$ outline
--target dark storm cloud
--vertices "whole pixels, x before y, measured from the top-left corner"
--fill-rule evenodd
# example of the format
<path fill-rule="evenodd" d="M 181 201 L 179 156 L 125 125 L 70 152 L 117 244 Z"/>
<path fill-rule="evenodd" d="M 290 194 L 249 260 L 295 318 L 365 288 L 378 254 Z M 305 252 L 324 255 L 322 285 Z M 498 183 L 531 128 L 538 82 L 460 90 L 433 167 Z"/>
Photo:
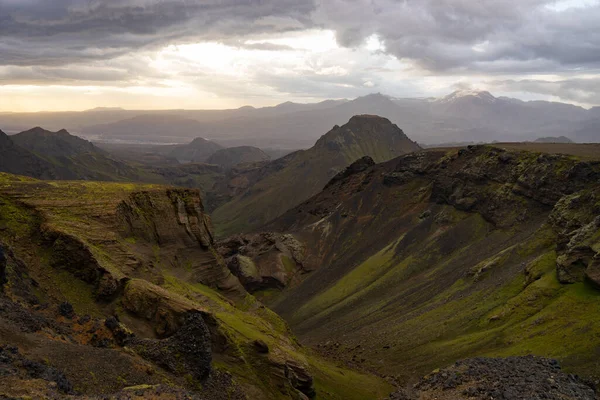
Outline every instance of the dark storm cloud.
<path fill-rule="evenodd" d="M 587 68 L 600 66 L 600 5 L 596 4 L 586 8 L 556 8 L 559 2 L 546 0 L 364 0 L 322 0 L 317 15 L 318 20 L 325 25 L 336 30 L 338 42 L 345 46 L 354 47 L 375 33 L 385 42 L 386 50 L 399 58 L 412 60 L 421 67 L 434 72 L 453 73 L 469 72 L 500 73 L 539 71 L 556 71 L 579 67 Z"/>
<path fill-rule="evenodd" d="M 255 33 L 286 31 L 311 25 L 308 16 L 314 7 L 313 0 L 54 0 L 0 0 L 0 65 L 62 65 L 87 60 L 112 58 L 146 46 L 167 44 L 175 41 L 182 42 L 202 39 L 218 40 Z"/>
<path fill-rule="evenodd" d="M 385 45 L 385 51 L 400 59 L 409 60 L 421 68 L 440 75 L 480 74 L 485 75 L 517 75 L 547 73 L 567 74 L 575 70 L 593 73 L 600 70 L 600 5 L 593 0 L 394 0 L 0 0 L 0 66 L 43 67 L 49 71 L 4 70 L 3 81 L 10 81 L 10 72 L 31 76 L 33 80 L 48 78 L 67 65 L 101 66 L 109 60 L 126 57 L 130 60 L 141 49 L 157 48 L 172 43 L 176 44 L 206 40 L 216 40 L 235 47 L 276 52 L 290 50 L 287 46 L 265 43 L 248 44 L 245 39 L 314 27 L 335 30 L 338 44 L 351 48 L 362 45 L 370 35 L 378 35 Z M 94 69 L 81 72 L 86 80 L 100 81 L 114 73 L 122 80 L 123 67 L 93 76 Z M 594 5 L 582 8 L 568 6 L 587 2 Z M 127 71 L 132 79 L 145 68 L 140 66 L 137 72 Z"/>

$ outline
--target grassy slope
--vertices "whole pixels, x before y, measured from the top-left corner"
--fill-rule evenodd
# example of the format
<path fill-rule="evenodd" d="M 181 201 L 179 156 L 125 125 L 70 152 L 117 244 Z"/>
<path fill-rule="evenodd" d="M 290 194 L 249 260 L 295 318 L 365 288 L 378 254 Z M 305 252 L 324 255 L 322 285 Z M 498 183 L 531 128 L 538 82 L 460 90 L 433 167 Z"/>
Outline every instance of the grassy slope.
<path fill-rule="evenodd" d="M 123 238 L 108 229 L 106 224 L 119 201 L 130 193 L 137 191 L 164 191 L 162 186 L 113 183 L 81 182 L 43 182 L 28 178 L 0 173 L 0 237 L 13 248 L 27 263 L 32 277 L 39 283 L 38 294 L 42 302 L 49 301 L 55 302 L 70 301 L 78 313 L 99 316 L 118 313 L 125 322 L 129 318 L 118 304 L 97 303 L 93 294 L 94 288 L 65 271 L 58 271 L 49 265 L 50 251 L 42 246 L 39 236 L 39 224 L 43 223 L 78 238 L 88 245 L 102 266 L 121 276 L 125 273 L 120 270 L 122 263 L 115 248 L 134 248 L 140 245 L 141 238 Z M 318 399 L 362 399 L 374 394 L 379 398 L 385 397 L 391 389 L 387 383 L 376 377 L 353 372 L 322 359 L 299 346 L 289 328 L 278 316 L 262 306 L 249 294 L 241 304 L 234 305 L 215 290 L 201 284 L 192 284 L 178 279 L 176 271 L 162 265 L 162 286 L 175 297 L 179 296 L 194 306 L 209 311 L 219 322 L 220 329 L 235 347 L 233 353 L 216 357 L 215 367 L 230 371 L 236 380 L 259 398 L 288 398 L 273 385 L 269 374 L 259 368 L 263 362 L 257 355 L 251 344 L 254 339 L 261 339 L 269 345 L 272 359 L 295 359 L 307 364 L 315 379 L 315 384 L 319 392 Z"/>
<path fill-rule="evenodd" d="M 455 360 L 476 355 L 501 356 L 535 354 L 561 359 L 568 370 L 589 375 L 600 376 L 600 364 L 596 356 L 600 346 L 600 292 L 584 282 L 568 286 L 560 284 L 556 278 L 555 263 L 556 255 L 548 244 L 539 245 L 538 237 L 547 235 L 543 230 L 523 245 L 509 250 L 510 255 L 496 254 L 481 264 L 495 263 L 494 269 L 510 268 L 510 264 L 535 257 L 525 268 L 536 271 L 537 280 L 529 283 L 525 274 L 518 274 L 509 280 L 494 286 L 496 272 L 490 270 L 476 279 L 469 277 L 456 280 L 452 285 L 417 306 L 402 311 L 401 294 L 396 301 L 389 298 L 389 292 L 382 288 L 394 284 L 400 294 L 411 289 L 397 283 L 405 277 L 407 269 L 415 260 L 411 257 L 395 264 L 384 274 L 377 277 L 373 267 L 386 265 L 385 249 L 356 268 L 331 288 L 313 299 L 294 314 L 293 321 L 302 320 L 301 326 L 314 319 L 331 321 L 356 335 L 358 343 L 367 338 L 381 346 L 366 345 L 370 358 L 384 360 L 380 371 L 408 377 L 416 370 L 423 373 Z M 430 267 L 431 278 L 435 280 L 435 270 L 444 266 L 437 264 Z M 354 316 L 343 314 L 344 307 L 351 305 Z M 382 345 L 388 345 L 391 349 L 383 349 Z M 357 344 L 351 340 L 348 347 Z M 335 316 L 340 311 L 344 317 Z M 322 340 L 317 332 L 317 341 Z"/>
<path fill-rule="evenodd" d="M 384 166 L 377 166 L 374 172 L 350 179 L 345 188 L 324 193 L 283 217 L 283 221 L 301 220 L 292 225 L 300 237 L 307 238 L 309 247 L 322 267 L 297 288 L 286 292 L 274 305 L 304 341 L 314 345 L 338 340 L 342 345 L 336 351 L 341 358 L 351 362 L 365 357 L 364 366 L 408 380 L 459 359 L 480 355 L 534 354 L 559 358 L 568 370 L 596 377 L 600 377 L 600 363 L 597 356 L 600 349 L 600 292 L 586 282 L 569 285 L 559 284 L 556 275 L 556 233 L 545 223 L 549 210 L 541 208 L 520 224 L 499 228 L 484 220 L 480 214 L 458 211 L 454 207 L 429 203 L 430 186 L 426 180 L 415 179 L 402 186 L 385 187 L 367 177 L 381 175 Z M 504 204 L 507 216 L 521 218 L 519 208 L 528 204 L 524 199 L 510 193 Z M 477 188 L 491 198 L 505 192 L 496 182 L 487 186 L 479 182 Z M 321 209 L 336 210 L 323 218 L 304 212 Z M 538 155 L 521 154 L 525 163 Z"/>

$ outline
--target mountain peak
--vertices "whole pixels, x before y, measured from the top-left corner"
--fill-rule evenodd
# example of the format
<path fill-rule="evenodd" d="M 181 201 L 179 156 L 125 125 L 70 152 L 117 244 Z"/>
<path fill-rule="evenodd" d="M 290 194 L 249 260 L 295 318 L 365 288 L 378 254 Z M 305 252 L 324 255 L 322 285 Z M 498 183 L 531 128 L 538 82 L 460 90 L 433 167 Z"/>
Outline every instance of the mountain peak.
<path fill-rule="evenodd" d="M 365 143 L 370 143 L 375 146 L 381 146 L 384 142 L 389 148 L 396 147 L 402 150 L 402 153 L 415 151 L 419 149 L 418 145 L 410 140 L 398 126 L 394 124 L 388 119 L 377 115 L 362 114 L 353 116 L 346 124 L 340 127 L 336 126 L 317 141 L 315 147 L 320 148 L 326 148 L 330 151 L 346 153 L 350 149 L 357 147 L 361 148 L 370 148 Z M 385 160 L 379 159 L 378 163 Z M 359 157 L 355 157 L 352 161 Z M 389 159 L 394 157 L 386 157 Z"/>
<path fill-rule="evenodd" d="M 477 100 L 489 103 L 495 102 L 498 99 L 489 92 L 488 91 L 466 90 L 458 90 L 438 100 L 441 103 L 451 103 L 462 99 L 469 98 L 473 98 Z"/>
<path fill-rule="evenodd" d="M 22 132 L 12 136 L 12 140 L 18 145 L 28 150 L 42 154 L 56 156 L 71 156 L 89 152 L 102 152 L 90 142 L 82 138 L 70 134 L 66 129 L 62 129 L 56 132 L 49 131 L 40 127 L 35 128 Z"/>
<path fill-rule="evenodd" d="M 356 123 L 380 124 L 391 124 L 391 121 L 387 118 L 376 115 L 368 114 L 360 114 L 358 115 L 352 116 L 347 124 Z"/>
<path fill-rule="evenodd" d="M 367 101 L 371 102 L 378 101 L 378 102 L 383 101 L 392 101 L 390 96 L 388 96 L 378 92 L 379 93 L 373 93 L 363 96 L 359 97 L 354 100 L 356 102 Z"/>

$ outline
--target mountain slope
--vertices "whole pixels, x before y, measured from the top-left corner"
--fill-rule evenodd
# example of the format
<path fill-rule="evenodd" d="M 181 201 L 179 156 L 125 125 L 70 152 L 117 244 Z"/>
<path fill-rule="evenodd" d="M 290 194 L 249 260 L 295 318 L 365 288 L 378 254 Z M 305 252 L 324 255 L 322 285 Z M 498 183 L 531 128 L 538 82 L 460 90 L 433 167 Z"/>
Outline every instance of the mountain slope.
<path fill-rule="evenodd" d="M 0 173 L 0 332 L 2 337 L 0 365 L 5 373 L 0 383 L 0 390 L 10 397 L 62 398 L 77 394 L 85 398 L 111 397 L 128 398 L 133 394 L 139 398 L 262 399 L 306 399 L 305 395 L 328 399 L 360 399 L 370 396 L 384 399 L 392 387 L 378 378 L 335 366 L 300 346 L 285 323 L 246 292 L 215 251 L 211 223 L 197 191 L 153 185 L 89 182 L 47 182 Z"/>
<path fill-rule="evenodd" d="M 51 132 L 37 127 L 12 136 L 11 139 L 20 146 L 38 154 L 43 157 L 65 157 L 76 156 L 84 153 L 93 152 L 101 153 L 102 151 L 94 146 L 92 143 L 76 136 L 70 135 L 65 129 L 55 132 Z"/>
<path fill-rule="evenodd" d="M 70 134 L 65 129 L 57 132 L 51 132 L 38 127 L 9 137 L 13 142 L 32 153 L 46 164 L 51 166 L 49 170 L 53 171 L 51 178 L 56 179 L 73 179 L 119 181 L 130 180 L 139 180 L 139 174 L 136 169 L 123 162 L 112 158 L 105 152 L 86 140 Z M 22 174 L 37 177 L 37 175 L 22 172 Z"/>
<path fill-rule="evenodd" d="M 600 165 L 597 161 L 581 162 L 576 157 L 505 150 L 486 146 L 475 146 L 468 149 L 414 153 L 366 169 L 361 168 L 329 184 L 325 190 L 272 222 L 265 229 L 294 235 L 307 250 L 303 261 L 304 281 L 297 287 L 284 291 L 271 306 L 288 321 L 304 341 L 351 364 L 359 365 L 409 380 L 462 358 L 478 356 L 536 355 L 559 358 L 567 370 L 596 378 L 600 377 L 600 364 L 594 355 L 600 343 L 600 279 L 598 259 L 600 250 L 599 191 Z"/>
<path fill-rule="evenodd" d="M 328 181 L 340 170 L 355 160 L 367 155 L 380 162 L 388 160 L 399 155 L 418 150 L 419 146 L 413 142 L 395 125 L 385 118 L 369 115 L 353 116 L 348 123 L 341 127 L 337 126 L 320 138 L 311 149 L 296 152 L 268 164 L 261 168 L 261 177 L 250 187 L 231 201 L 215 210 L 213 215 L 219 236 L 250 230 L 261 226 L 302 201 L 319 192 Z"/>
<path fill-rule="evenodd" d="M 228 169 L 239 164 L 261 162 L 270 160 L 270 157 L 265 152 L 258 148 L 250 146 L 242 146 L 238 147 L 235 147 L 218 150 L 205 161 L 210 164 L 216 164 Z"/>
<path fill-rule="evenodd" d="M 27 150 L 16 145 L 10 137 L 0 130 L 0 171 L 46 179 L 53 178 L 55 175 L 54 169 L 52 165 Z"/>

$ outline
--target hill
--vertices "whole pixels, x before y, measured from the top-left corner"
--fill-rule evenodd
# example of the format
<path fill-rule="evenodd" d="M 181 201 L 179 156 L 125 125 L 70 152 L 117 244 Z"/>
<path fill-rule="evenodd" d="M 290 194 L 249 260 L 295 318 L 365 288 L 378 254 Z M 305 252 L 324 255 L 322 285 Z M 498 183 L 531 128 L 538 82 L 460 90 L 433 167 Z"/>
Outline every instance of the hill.
<path fill-rule="evenodd" d="M 210 164 L 216 164 L 228 169 L 239 164 L 261 162 L 270 160 L 270 157 L 265 152 L 258 148 L 250 146 L 242 146 L 238 147 L 235 147 L 218 150 L 205 161 Z"/>
<path fill-rule="evenodd" d="M 123 183 L 41 181 L 0 173 L 0 333 L 0 367 L 3 372 L 0 389 L 7 397 L 64 398 L 74 394 L 81 398 L 107 397 L 240 399 L 303 399 L 307 396 L 331 399 L 385 398 L 393 388 L 380 378 L 355 372 L 328 362 L 298 344 L 285 322 L 250 296 L 215 251 L 211 223 L 197 191 L 160 186 Z"/>
<path fill-rule="evenodd" d="M 536 139 L 535 142 L 542 143 L 574 143 L 572 140 L 564 136 L 561 136 L 557 137 L 544 137 Z"/>
<path fill-rule="evenodd" d="M 418 150 L 419 146 L 413 142 L 395 125 L 385 118 L 368 115 L 353 116 L 343 127 L 336 126 L 318 140 L 312 148 L 290 154 L 263 166 L 257 171 L 252 171 L 253 176 L 249 179 L 243 176 L 237 177 L 251 182 L 244 191 L 216 210 L 213 215 L 219 236 L 226 236 L 230 234 L 255 229 L 320 191 L 329 180 L 342 169 L 357 159 L 367 155 L 379 162 L 386 161 L 399 155 Z"/>
<path fill-rule="evenodd" d="M 600 250 L 598 212 L 600 162 L 583 161 L 574 156 L 507 150 L 492 146 L 471 146 L 462 149 L 434 150 L 410 154 L 376 165 L 361 160 L 331 181 L 323 191 L 279 217 L 264 228 L 299 241 L 303 256 L 298 258 L 302 270 L 284 291 L 255 292 L 288 321 L 303 341 L 344 362 L 397 377 L 406 382 L 464 357 L 534 355 L 560 359 L 565 370 L 597 380 L 600 376 L 600 365 L 594 355 L 600 330 L 598 254 Z M 244 250 L 258 270 L 263 270 L 261 259 Z"/>
<path fill-rule="evenodd" d="M 8 135 L 0 130 L 0 171 L 8 172 L 14 174 L 25 175 L 45 179 L 49 179 L 55 177 L 55 172 L 52 165 L 25 149 L 20 147 L 14 143 Z"/>
<path fill-rule="evenodd" d="M 55 132 L 51 132 L 37 127 L 12 136 L 11 139 L 18 145 L 44 157 L 67 157 L 80 155 L 84 153 L 95 152 L 100 153 L 102 152 L 90 142 L 76 136 L 71 135 L 65 129 Z"/>
<path fill-rule="evenodd" d="M 20 147 L 32 153 L 46 165 L 49 165 L 50 177 L 56 179 L 78 179 L 111 181 L 140 180 L 139 171 L 124 162 L 113 158 L 107 153 L 85 140 L 70 134 L 65 129 L 57 132 L 51 132 L 38 127 L 9 137 L 12 141 Z M 36 177 L 47 177 L 25 171 L 18 172 L 25 175 Z M 6 169 L 5 172 L 17 172 Z"/>
<path fill-rule="evenodd" d="M 199 137 L 188 144 L 184 145 L 169 146 L 164 149 L 167 151 L 168 156 L 175 158 L 182 163 L 191 162 L 202 163 L 207 161 L 207 159 L 217 151 L 223 149 L 222 146 L 212 141 Z"/>

